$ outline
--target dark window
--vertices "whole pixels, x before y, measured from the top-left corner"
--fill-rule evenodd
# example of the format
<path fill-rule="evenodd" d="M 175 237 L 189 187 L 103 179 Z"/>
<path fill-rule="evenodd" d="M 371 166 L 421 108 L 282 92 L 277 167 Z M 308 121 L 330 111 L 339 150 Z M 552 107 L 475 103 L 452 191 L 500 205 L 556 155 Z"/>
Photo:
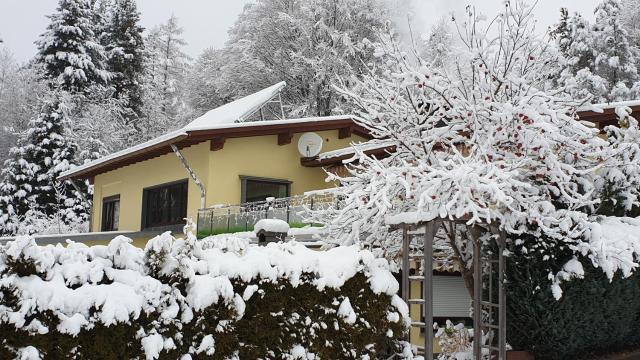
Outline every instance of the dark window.
<path fill-rule="evenodd" d="M 103 198 L 102 217 L 102 222 L 101 231 L 117 231 L 119 227 L 120 198 L 120 196 L 118 195 Z"/>
<path fill-rule="evenodd" d="M 170 227 L 174 225 L 184 224 L 187 213 L 188 180 L 182 180 L 182 181 L 171 183 L 144 189 L 143 194 L 143 206 L 142 225 L 143 229 Z"/>
<path fill-rule="evenodd" d="M 242 184 L 241 195 L 241 203 L 263 201 L 270 197 L 277 198 L 281 198 L 290 196 L 290 189 L 291 181 L 272 179 L 250 177 L 241 177 Z"/>

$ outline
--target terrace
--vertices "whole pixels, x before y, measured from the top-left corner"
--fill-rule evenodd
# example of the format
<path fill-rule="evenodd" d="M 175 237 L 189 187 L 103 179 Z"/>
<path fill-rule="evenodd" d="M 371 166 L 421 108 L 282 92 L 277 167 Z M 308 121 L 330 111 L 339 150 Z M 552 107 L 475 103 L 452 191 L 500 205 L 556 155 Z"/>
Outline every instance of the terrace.
<path fill-rule="evenodd" d="M 307 222 L 309 212 L 316 210 L 339 209 L 342 205 L 342 200 L 332 194 L 322 193 L 312 193 L 304 195 L 281 198 L 268 198 L 264 201 L 250 202 L 234 205 L 217 205 L 199 210 L 197 221 L 198 237 L 200 238 L 212 235 L 252 231 L 255 224 L 262 219 L 279 219 L 287 222 L 291 228 L 319 227 L 323 224 Z"/>

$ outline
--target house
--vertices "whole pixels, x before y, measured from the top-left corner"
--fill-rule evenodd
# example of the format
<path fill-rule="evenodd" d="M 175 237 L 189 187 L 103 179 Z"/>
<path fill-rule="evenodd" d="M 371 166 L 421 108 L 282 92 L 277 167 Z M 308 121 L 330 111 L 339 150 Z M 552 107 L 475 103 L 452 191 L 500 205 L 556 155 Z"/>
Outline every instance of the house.
<path fill-rule="evenodd" d="M 186 218 L 198 219 L 198 210 L 220 204 L 237 204 L 263 201 L 272 198 L 284 198 L 334 186 L 325 182 L 326 174 L 322 167 L 307 164 L 299 149 L 301 139 L 304 134 L 320 143 L 323 151 L 330 151 L 349 147 L 351 143 L 367 141 L 370 137 L 366 129 L 359 125 L 354 117 L 346 115 L 293 119 L 285 119 L 281 110 L 280 93 L 286 83 L 282 82 L 212 110 L 181 128 L 154 139 L 84 164 L 62 174 L 58 180 L 82 181 L 87 180 L 94 186 L 91 232 L 124 232 L 142 246 L 149 237 L 165 230 L 181 231 Z M 275 120 L 264 120 L 267 114 L 274 116 Z"/>
<path fill-rule="evenodd" d="M 284 119 L 279 95 L 285 84 L 280 83 L 210 111 L 181 128 L 149 141 L 85 164 L 62 174 L 60 180 L 81 181 L 88 180 L 94 187 L 91 228 L 94 239 L 103 231 L 105 240 L 113 238 L 114 232 L 125 232 L 139 247 L 159 231 L 180 230 L 186 217 L 198 219 L 198 230 L 208 229 L 209 233 L 251 230 L 252 224 L 247 217 L 279 217 L 295 224 L 293 207 L 312 204 L 296 204 L 304 193 L 335 186 L 325 181 L 327 171 L 341 171 L 344 162 L 355 154 L 349 144 L 365 142 L 372 137 L 354 116 L 345 115 L 313 118 Z M 459 274 L 455 269 L 439 269 L 434 271 L 434 314 L 440 322 L 445 318 L 469 321 L 469 306 L 471 299 Z M 640 110 L 640 103 L 633 102 L 592 106 L 579 112 L 580 119 L 597 128 L 617 123 L 616 106 L 630 106 L 634 112 Z M 367 153 L 377 156 L 386 156 L 396 150 L 393 143 L 384 143 L 362 148 Z M 307 154 L 298 148 L 306 136 L 319 139 L 322 145 Z M 421 305 L 412 303 L 410 307 L 412 319 L 422 319 Z M 411 343 L 423 344 L 424 333 L 411 331 Z M 411 297 L 420 298 L 422 291 L 419 283 L 411 284 Z M 266 114 L 273 116 L 274 120 L 265 120 Z"/>

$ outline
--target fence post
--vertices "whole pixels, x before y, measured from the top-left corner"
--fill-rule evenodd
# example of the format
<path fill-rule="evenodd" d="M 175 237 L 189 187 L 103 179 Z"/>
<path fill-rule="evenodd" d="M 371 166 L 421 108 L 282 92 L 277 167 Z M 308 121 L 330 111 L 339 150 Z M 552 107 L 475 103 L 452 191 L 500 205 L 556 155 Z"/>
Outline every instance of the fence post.
<path fill-rule="evenodd" d="M 227 233 L 229 233 L 230 229 L 230 212 L 231 214 L 230 208 L 228 208 L 227 225 Z"/>
<path fill-rule="evenodd" d="M 210 219 L 210 224 L 209 235 L 213 235 L 213 224 L 214 218 L 213 211 L 211 210 L 209 211 Z"/>
<path fill-rule="evenodd" d="M 290 206 L 289 201 L 287 201 L 286 206 L 286 220 L 288 224 L 290 221 Z"/>

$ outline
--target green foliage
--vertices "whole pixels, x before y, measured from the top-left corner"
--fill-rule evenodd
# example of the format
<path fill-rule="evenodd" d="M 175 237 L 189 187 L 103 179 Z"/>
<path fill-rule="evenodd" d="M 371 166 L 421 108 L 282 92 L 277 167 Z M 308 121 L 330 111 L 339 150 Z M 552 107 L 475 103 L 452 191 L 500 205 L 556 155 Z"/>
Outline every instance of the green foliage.
<path fill-rule="evenodd" d="M 140 339 L 159 333 L 165 342 L 165 347 L 159 354 L 159 359 L 179 359 L 184 354 L 190 354 L 192 359 L 277 359 L 286 358 L 294 347 L 299 346 L 322 359 L 344 359 L 379 358 L 389 352 L 400 352 L 401 340 L 406 331 L 404 319 L 389 317 L 389 312 L 400 312 L 392 303 L 393 296 L 386 293 L 374 294 L 366 270 L 360 270 L 339 288 L 327 287 L 321 290 L 317 287 L 318 273 L 304 272 L 295 284 L 282 273 L 278 279 L 257 277 L 247 281 L 229 277 L 234 294 L 201 309 L 190 306 L 188 295 L 195 274 L 188 264 L 196 259 L 193 254 L 203 250 L 194 249 L 195 243 L 189 241 L 170 246 L 147 247 L 146 252 L 128 253 L 135 250 L 130 244 L 122 244 L 119 248 L 113 243 L 92 253 L 82 249 L 61 254 L 66 249 L 49 247 L 43 252 L 34 243 L 25 245 L 21 251 L 0 251 L 0 280 L 0 297 L 0 359 L 14 358 L 18 349 L 33 345 L 47 359 L 143 359 L 148 356 Z M 93 326 L 83 327 L 76 336 L 62 333 L 58 327 L 62 321 L 58 310 L 48 308 L 46 304 L 36 304 L 26 313 L 19 310 L 34 300 L 11 284 L 36 276 L 45 281 L 71 257 L 87 256 L 88 261 L 99 255 L 114 264 L 100 281 L 66 283 L 67 288 L 76 289 L 82 286 L 107 286 L 115 282 L 107 274 L 128 273 L 129 281 L 146 279 L 163 285 L 162 295 L 150 299 L 144 310 L 127 322 L 120 321 L 108 326 L 97 320 Z M 352 324 L 337 312 L 346 297 L 358 317 Z M 198 351 L 203 338 L 213 335 L 215 352 L 211 354 Z M 4 319 L 2 314 L 25 314 L 25 325 L 17 325 Z M 106 309 L 93 305 L 88 310 L 88 319 L 100 319 Z M 166 346 L 168 340 L 173 341 L 174 347 Z M 142 262 L 133 261 L 138 253 Z M 145 277 L 135 278 L 134 271 Z M 104 251 L 113 251 L 112 255 L 105 255 Z"/>
<path fill-rule="evenodd" d="M 507 340 L 515 349 L 533 351 L 537 359 L 573 359 L 582 358 L 587 354 L 616 351 L 640 344 L 640 276 L 634 275 L 625 279 L 618 275 L 610 282 L 601 269 L 585 266 L 585 278 L 563 283 L 563 296 L 557 301 L 551 293 L 548 266 L 539 256 L 524 256 L 520 254 L 510 259 L 508 263 L 507 313 Z M 560 256 L 554 262 L 561 265 L 567 260 Z M 582 260 L 583 265 L 590 262 Z"/>

